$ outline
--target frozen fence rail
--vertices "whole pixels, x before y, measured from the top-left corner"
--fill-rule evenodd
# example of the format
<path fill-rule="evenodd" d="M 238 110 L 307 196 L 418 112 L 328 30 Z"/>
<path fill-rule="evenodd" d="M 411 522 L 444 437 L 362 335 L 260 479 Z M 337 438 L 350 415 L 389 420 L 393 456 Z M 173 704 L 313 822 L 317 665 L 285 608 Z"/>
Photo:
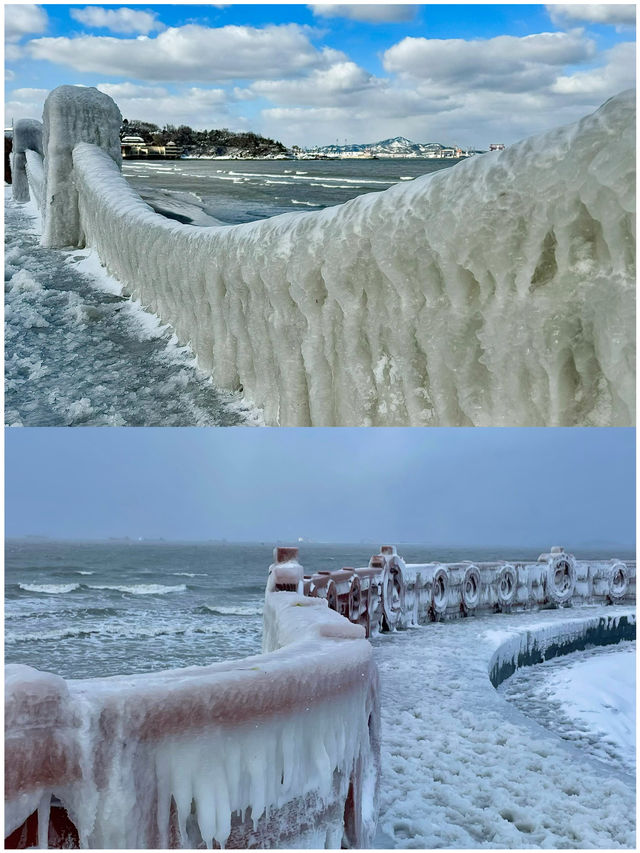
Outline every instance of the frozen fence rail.
<path fill-rule="evenodd" d="M 301 576 L 302 568 L 285 554 L 276 555 L 265 597 L 265 653 L 245 660 L 136 676 L 70 681 L 20 665 L 6 667 L 5 830 L 10 846 L 64 846 L 148 849 L 221 845 L 237 848 L 370 846 L 375 828 L 379 747 L 377 673 L 363 629 L 350 624 L 320 601 L 306 599 L 294 592 L 274 593 L 273 579 L 283 572 Z"/>
<path fill-rule="evenodd" d="M 531 563 L 406 564 L 393 546 L 383 546 L 366 567 L 305 575 L 296 548 L 276 548 L 265 595 L 263 654 L 244 660 L 149 674 L 71 681 L 15 664 L 6 667 L 5 828 L 8 847 L 34 846 L 110 848 L 167 848 L 217 844 L 234 848 L 371 846 L 375 832 L 380 761 L 378 673 L 366 635 L 422 622 L 505 611 L 548 609 L 539 625 L 533 617 L 526 631 L 507 632 L 489 658 L 480 658 L 484 680 L 497 684 L 519 666 L 581 648 L 587 643 L 604 644 L 636 636 L 632 608 L 566 609 L 566 617 L 549 621 L 549 607 L 559 612 L 573 604 L 622 603 L 633 600 L 636 564 L 619 561 L 578 561 L 558 547 Z M 508 569 L 513 582 L 498 596 Z"/>
<path fill-rule="evenodd" d="M 191 344 L 202 366 L 222 388 L 239 389 L 264 409 L 266 422 L 283 425 L 632 425 L 634 421 L 634 92 L 623 93 L 580 122 L 429 176 L 319 212 L 286 215 L 234 227 L 197 228 L 168 221 L 145 204 L 120 174 L 119 111 L 109 98 L 93 89 L 64 86 L 51 93 L 45 106 L 45 170 L 47 189 L 57 181 L 54 205 L 48 189 L 44 212 L 44 239 L 49 247 L 86 244 L 95 248 L 106 267 L 134 295 L 174 327 L 180 339 Z"/>
<path fill-rule="evenodd" d="M 336 571 L 319 572 L 304 577 L 304 595 L 326 599 L 329 607 L 365 628 L 367 636 L 381 631 L 474 615 L 599 604 L 623 604 L 635 601 L 636 561 L 608 560 L 579 560 L 559 546 L 554 546 L 535 561 L 512 561 L 409 564 L 398 554 L 395 546 L 383 545 L 379 554 L 371 556 L 368 566 L 361 568 L 344 567 Z"/>

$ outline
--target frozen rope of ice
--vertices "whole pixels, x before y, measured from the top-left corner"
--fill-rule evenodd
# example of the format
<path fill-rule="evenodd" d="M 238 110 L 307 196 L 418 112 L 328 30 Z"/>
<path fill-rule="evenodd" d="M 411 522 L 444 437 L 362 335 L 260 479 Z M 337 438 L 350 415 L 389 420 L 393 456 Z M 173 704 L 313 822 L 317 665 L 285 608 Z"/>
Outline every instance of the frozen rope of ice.
<path fill-rule="evenodd" d="M 577 123 L 430 175 L 317 212 L 285 215 L 229 228 L 193 228 L 157 216 L 123 180 L 113 158 L 88 144 L 76 145 L 73 154 L 83 233 L 113 275 L 192 344 L 200 362 L 221 387 L 242 388 L 264 409 L 267 423 L 289 425 L 631 425 L 634 417 L 634 92 L 627 92 L 609 100 L 595 113 Z"/>

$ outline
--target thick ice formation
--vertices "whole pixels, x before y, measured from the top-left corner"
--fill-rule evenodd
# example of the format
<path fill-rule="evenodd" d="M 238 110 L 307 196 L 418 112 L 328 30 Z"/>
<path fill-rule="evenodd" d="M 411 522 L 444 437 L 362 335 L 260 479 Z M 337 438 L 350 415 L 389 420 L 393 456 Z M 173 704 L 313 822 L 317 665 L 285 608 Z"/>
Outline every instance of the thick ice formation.
<path fill-rule="evenodd" d="M 634 93 L 626 91 L 578 123 L 382 192 L 360 197 L 338 207 L 227 228 L 196 228 L 173 223 L 154 213 L 124 181 L 113 158 L 87 143 L 76 146 L 73 155 L 83 234 L 87 244 L 95 246 L 110 272 L 193 346 L 201 364 L 221 387 L 242 388 L 265 412 L 266 422 L 283 425 L 628 425 L 634 423 Z"/>
<path fill-rule="evenodd" d="M 268 594 L 265 609 L 266 633 L 279 648 L 271 653 L 238 661 L 151 674 L 70 682 L 23 667 L 10 667 L 7 689 L 10 757 L 16 770 L 7 787 L 7 832 L 11 832 L 40 804 L 45 825 L 50 795 L 58 796 L 78 831 L 82 847 L 152 849 L 176 846 L 191 848 L 215 842 L 232 847 L 340 847 L 344 833 L 350 844 L 368 847 L 375 831 L 377 768 L 377 677 L 370 646 L 362 637 L 363 632 L 328 610 L 324 602 L 311 602 L 294 593 Z M 32 731 L 42 731 L 64 756 L 58 773 L 42 779 L 39 764 L 52 748 L 36 739 L 37 751 L 32 750 Z M 73 737 L 63 741 L 56 735 L 60 729 Z"/>
<path fill-rule="evenodd" d="M 42 210 L 44 187 L 44 161 L 42 155 L 34 150 L 28 150 L 25 152 L 26 162 L 26 173 L 30 190 L 34 193 L 36 206 L 40 210 Z"/>
<path fill-rule="evenodd" d="M 540 665 L 519 670 L 500 687 L 502 694 L 525 714 L 565 739 L 571 741 L 600 760 L 634 773 L 636 768 L 635 717 L 636 680 L 635 676 L 636 642 L 623 642 L 613 647 L 597 647 L 574 653 L 567 658 L 555 658 Z"/>
<path fill-rule="evenodd" d="M 121 161 L 121 150 L 119 134 L 122 118 L 119 110 L 111 98 L 92 87 L 62 86 L 52 91 L 45 101 L 43 113 L 43 145 L 46 152 L 42 244 L 47 247 L 59 248 L 80 245 L 81 233 L 78 211 L 77 190 L 73 177 L 72 149 L 79 142 L 92 143 L 105 152 L 119 168 Z"/>
<path fill-rule="evenodd" d="M 27 177 L 26 168 L 28 152 L 37 152 L 42 158 L 43 152 L 43 127 L 42 122 L 31 119 L 22 119 L 15 122 L 13 130 L 12 176 L 12 195 L 14 200 L 18 202 L 26 202 L 30 200 L 29 187 L 31 176 Z"/>
<path fill-rule="evenodd" d="M 526 718 L 492 687 L 487 673 L 498 664 L 504 667 L 536 647 L 539 652 L 576 641 L 605 624 L 615 632 L 616 619 L 636 620 L 633 607 L 582 607 L 525 614 L 495 615 L 434 624 L 407 632 L 390 634 L 374 641 L 376 661 L 380 670 L 383 742 L 380 822 L 376 846 L 388 848 L 633 848 L 635 844 L 635 793 L 633 776 L 591 758 L 588 754 Z"/>

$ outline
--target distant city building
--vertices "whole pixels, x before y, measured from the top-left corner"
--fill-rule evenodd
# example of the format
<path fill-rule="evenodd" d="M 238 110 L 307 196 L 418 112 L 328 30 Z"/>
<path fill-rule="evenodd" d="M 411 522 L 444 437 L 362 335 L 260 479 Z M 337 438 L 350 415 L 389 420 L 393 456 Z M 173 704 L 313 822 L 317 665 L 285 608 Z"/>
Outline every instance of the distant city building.
<path fill-rule="evenodd" d="M 504 150 L 505 148 L 505 144 L 501 143 L 492 143 L 494 144 L 490 144 L 489 149 L 491 151 L 495 151 Z"/>
<path fill-rule="evenodd" d="M 165 146 L 155 146 L 146 144 L 142 138 L 138 136 L 124 136 L 121 141 L 121 150 L 123 159 L 138 159 L 142 158 L 163 159 L 178 159 L 182 156 L 183 148 L 176 143 L 172 141 L 167 142 Z"/>

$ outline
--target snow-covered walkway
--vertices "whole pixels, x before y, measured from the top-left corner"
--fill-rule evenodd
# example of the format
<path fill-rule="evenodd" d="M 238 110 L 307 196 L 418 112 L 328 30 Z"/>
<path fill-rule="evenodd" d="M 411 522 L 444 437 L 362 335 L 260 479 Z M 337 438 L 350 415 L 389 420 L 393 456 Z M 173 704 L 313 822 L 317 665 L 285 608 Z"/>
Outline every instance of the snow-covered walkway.
<path fill-rule="evenodd" d="M 634 642 L 624 642 L 614 647 L 597 647 L 573 654 L 567 657 L 556 658 L 534 667 L 523 667 L 499 688 L 505 697 L 525 714 L 566 739 L 574 742 L 600 760 L 634 773 L 636 766 L 635 733 L 635 671 L 636 651 Z"/>
<path fill-rule="evenodd" d="M 620 848 L 635 847 L 635 788 L 633 775 L 593 759 L 583 750 L 525 716 L 493 688 L 487 673 L 491 656 L 508 632 L 588 615 L 611 615 L 613 609 L 591 607 L 477 618 L 435 624 L 378 638 L 374 641 L 381 678 L 382 726 L 382 760 L 381 811 L 376 846 L 396 848 Z M 631 608 L 616 608 L 616 613 L 631 613 Z"/>
<path fill-rule="evenodd" d="M 10 188 L 5 188 L 5 421 L 6 425 L 43 426 L 87 425 L 145 426 L 232 425 L 259 421 L 260 416 L 237 396 L 217 390 L 206 375 L 197 369 L 191 349 L 179 346 L 171 330 L 136 302 L 121 295 L 118 283 L 108 277 L 92 252 L 80 250 L 66 252 L 41 248 L 37 231 L 39 217 L 33 202 L 22 206 L 13 202 Z"/>

